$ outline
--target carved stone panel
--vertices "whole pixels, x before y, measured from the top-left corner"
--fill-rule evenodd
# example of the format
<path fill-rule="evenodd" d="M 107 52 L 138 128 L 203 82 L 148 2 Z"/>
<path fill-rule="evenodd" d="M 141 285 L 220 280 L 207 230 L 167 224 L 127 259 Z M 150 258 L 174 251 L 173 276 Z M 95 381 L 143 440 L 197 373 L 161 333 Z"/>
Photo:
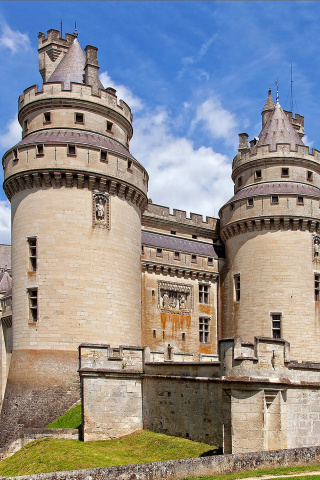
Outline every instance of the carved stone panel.
<path fill-rule="evenodd" d="M 189 285 L 163 281 L 158 281 L 158 307 L 161 311 L 166 312 L 185 314 L 191 313 L 193 306 L 193 287 Z"/>
<path fill-rule="evenodd" d="M 92 213 L 93 217 L 93 225 L 102 228 L 110 228 L 110 200 L 109 195 L 105 194 L 97 193 L 93 193 L 93 209 Z"/>

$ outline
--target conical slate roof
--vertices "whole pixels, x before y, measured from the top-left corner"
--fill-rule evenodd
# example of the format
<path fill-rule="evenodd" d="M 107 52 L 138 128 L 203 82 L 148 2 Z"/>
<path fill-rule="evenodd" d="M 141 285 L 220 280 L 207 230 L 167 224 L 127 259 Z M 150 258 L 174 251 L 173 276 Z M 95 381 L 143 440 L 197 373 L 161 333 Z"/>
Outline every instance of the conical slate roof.
<path fill-rule="evenodd" d="M 281 107 L 279 103 L 277 103 L 274 108 L 274 109 L 263 128 L 259 136 L 259 139 L 257 143 L 258 146 L 269 145 L 272 150 L 276 150 L 276 144 L 283 143 L 290 144 L 290 149 L 295 150 L 297 145 L 304 145 L 300 137 L 290 122 L 288 118 Z"/>
<path fill-rule="evenodd" d="M 0 274 L 0 293 L 3 294 L 8 294 L 8 293 L 12 288 L 12 279 L 10 275 L 6 271 Z"/>
<path fill-rule="evenodd" d="M 64 89 L 69 90 L 71 82 L 80 83 L 84 83 L 84 70 L 86 58 L 84 53 L 77 39 L 75 39 L 72 45 L 71 45 L 56 69 L 53 73 L 48 80 L 48 82 L 64 82 Z M 99 80 L 99 88 L 104 89 L 102 84 Z"/>
<path fill-rule="evenodd" d="M 268 94 L 268 96 L 265 104 L 263 108 L 262 112 L 270 110 L 273 110 L 275 106 L 273 99 L 271 95 L 271 89 L 269 89 Z"/>

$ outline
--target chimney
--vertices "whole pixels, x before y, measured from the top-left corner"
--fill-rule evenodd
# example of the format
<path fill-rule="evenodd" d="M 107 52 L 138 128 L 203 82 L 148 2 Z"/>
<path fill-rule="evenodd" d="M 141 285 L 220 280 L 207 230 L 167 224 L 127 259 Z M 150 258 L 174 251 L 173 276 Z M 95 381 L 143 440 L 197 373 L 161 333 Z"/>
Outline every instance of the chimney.
<path fill-rule="evenodd" d="M 241 133 L 237 135 L 239 136 L 239 142 L 238 151 L 241 152 L 243 150 L 248 149 L 248 137 L 249 137 L 247 133 Z"/>
<path fill-rule="evenodd" d="M 97 58 L 97 54 L 98 48 L 90 45 L 87 45 L 85 49 L 86 57 L 86 61 L 84 70 L 85 72 L 85 84 L 91 86 L 93 94 L 98 95 L 99 87 L 99 77 L 98 75 L 99 71 L 99 67 Z"/>

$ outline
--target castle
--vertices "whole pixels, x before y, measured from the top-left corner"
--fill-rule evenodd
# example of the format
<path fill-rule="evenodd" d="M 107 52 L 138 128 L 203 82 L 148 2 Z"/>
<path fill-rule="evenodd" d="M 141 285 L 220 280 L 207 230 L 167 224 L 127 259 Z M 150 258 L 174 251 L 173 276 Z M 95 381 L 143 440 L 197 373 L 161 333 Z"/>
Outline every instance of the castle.
<path fill-rule="evenodd" d="M 117 99 L 115 90 L 101 85 L 96 47 L 88 45 L 83 53 L 75 33 L 62 38 L 57 30 L 39 34 L 39 68 L 44 86 L 30 86 L 19 97 L 19 121 L 23 129 L 22 140 L 3 156 L 4 190 L 12 206 L 12 316 L 3 313 L 1 335 L 1 445 L 5 444 L 21 427 L 44 426 L 82 398 L 84 439 L 110 438 L 145 428 L 219 445 L 225 453 L 315 445 L 319 444 L 320 426 L 319 300 L 320 282 L 320 152 L 303 145 L 304 117 L 284 111 L 269 93 L 262 114 L 261 133 L 248 144 L 248 134 L 239 133 L 239 148 L 232 165 L 232 176 L 235 186 L 234 196 L 221 208 L 218 219 L 174 210 L 148 202 L 148 172 L 130 153 L 129 144 L 133 134 L 131 109 L 124 101 Z"/>

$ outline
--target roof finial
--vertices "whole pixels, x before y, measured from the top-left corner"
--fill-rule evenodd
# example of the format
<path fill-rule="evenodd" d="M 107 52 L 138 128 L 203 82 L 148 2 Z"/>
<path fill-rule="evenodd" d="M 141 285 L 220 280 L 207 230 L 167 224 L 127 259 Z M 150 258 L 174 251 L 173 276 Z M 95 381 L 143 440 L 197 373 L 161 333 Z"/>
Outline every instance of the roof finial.
<path fill-rule="evenodd" d="M 76 27 L 76 23 L 75 21 L 75 26 L 73 34 L 77 39 L 78 36 L 78 32 Z"/>
<path fill-rule="evenodd" d="M 279 88 L 278 79 L 275 83 L 277 88 L 276 93 L 276 103 L 279 104 Z"/>
<path fill-rule="evenodd" d="M 60 21 L 60 36 L 62 39 L 62 18 Z"/>

